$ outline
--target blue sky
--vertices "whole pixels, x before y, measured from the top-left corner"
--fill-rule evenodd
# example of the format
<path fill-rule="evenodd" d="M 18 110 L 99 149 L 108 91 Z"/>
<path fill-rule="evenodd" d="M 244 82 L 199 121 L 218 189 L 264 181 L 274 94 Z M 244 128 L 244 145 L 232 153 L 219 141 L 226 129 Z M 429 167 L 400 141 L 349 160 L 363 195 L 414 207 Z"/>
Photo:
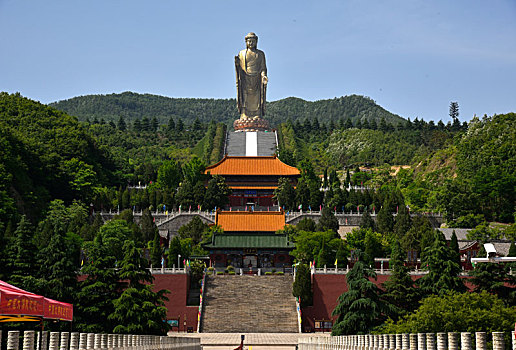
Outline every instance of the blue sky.
<path fill-rule="evenodd" d="M 265 51 L 269 74 L 268 101 L 294 96 L 313 101 L 354 94 L 369 96 L 384 108 L 405 118 L 447 121 L 450 101 L 459 102 L 461 120 L 469 120 L 475 115 L 516 112 L 516 0 L 410 0 L 274 1 L 264 0 L 251 3 L 231 0 L 187 1 L 79 0 L 47 1 L 0 0 L 0 91 L 16 92 L 44 103 L 89 94 L 104 94 L 130 91 L 175 97 L 232 98 L 236 95 L 233 56 L 244 47 L 244 35 L 253 30 L 259 37 L 258 47 Z"/>

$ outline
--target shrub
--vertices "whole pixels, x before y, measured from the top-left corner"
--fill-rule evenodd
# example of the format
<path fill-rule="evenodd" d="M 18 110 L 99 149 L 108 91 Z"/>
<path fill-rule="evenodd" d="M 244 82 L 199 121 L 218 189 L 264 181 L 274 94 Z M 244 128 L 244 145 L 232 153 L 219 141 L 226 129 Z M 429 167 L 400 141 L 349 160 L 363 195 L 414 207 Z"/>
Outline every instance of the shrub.
<path fill-rule="evenodd" d="M 229 271 L 229 275 L 235 275 L 235 271 Z"/>
<path fill-rule="evenodd" d="M 278 275 L 284 275 L 284 272 L 283 271 L 279 271 L 274 274 Z"/>
<path fill-rule="evenodd" d="M 265 275 L 272 275 L 273 273 L 269 271 L 265 272 Z"/>
<path fill-rule="evenodd" d="M 225 273 L 222 271 L 217 271 L 216 275 L 217 274 L 218 275 L 222 275 Z"/>

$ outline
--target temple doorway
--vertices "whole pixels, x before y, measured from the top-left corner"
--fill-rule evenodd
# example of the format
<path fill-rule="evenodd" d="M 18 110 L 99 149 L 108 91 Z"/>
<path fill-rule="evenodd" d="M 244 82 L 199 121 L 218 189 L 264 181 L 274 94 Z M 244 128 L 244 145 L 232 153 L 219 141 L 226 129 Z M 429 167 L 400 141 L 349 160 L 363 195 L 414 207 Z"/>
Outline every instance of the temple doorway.
<path fill-rule="evenodd" d="M 243 258 L 243 266 L 246 267 L 253 267 L 253 268 L 257 267 L 257 257 L 254 255 L 245 255 Z"/>

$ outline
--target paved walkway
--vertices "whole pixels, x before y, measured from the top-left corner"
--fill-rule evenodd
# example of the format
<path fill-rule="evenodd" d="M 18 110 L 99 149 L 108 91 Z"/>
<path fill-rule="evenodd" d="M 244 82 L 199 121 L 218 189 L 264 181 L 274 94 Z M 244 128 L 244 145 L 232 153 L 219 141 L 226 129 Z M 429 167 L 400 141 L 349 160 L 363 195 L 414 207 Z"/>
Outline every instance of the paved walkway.
<path fill-rule="evenodd" d="M 298 339 L 302 337 L 319 336 L 329 336 L 329 334 L 300 333 L 181 333 L 169 332 L 169 336 L 177 336 L 201 338 L 201 344 L 204 350 L 225 350 L 234 349 L 240 344 L 241 334 L 245 334 L 245 342 L 244 340 L 245 349 L 252 350 L 263 350 L 267 349 L 280 350 L 293 350 L 298 343 Z"/>

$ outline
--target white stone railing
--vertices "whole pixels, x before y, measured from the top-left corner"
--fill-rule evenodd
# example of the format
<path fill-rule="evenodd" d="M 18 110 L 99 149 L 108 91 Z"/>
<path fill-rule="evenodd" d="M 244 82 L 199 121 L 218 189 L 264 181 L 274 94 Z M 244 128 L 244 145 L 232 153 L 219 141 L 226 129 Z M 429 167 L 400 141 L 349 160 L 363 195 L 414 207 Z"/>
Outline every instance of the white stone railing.
<path fill-rule="evenodd" d="M 488 334 L 485 332 L 477 332 L 474 334 L 475 338 L 475 347 L 473 347 L 473 334 L 469 332 L 451 332 L 447 333 L 414 333 L 410 334 L 406 333 L 402 334 L 355 335 L 324 337 L 315 337 L 299 338 L 298 350 L 317 350 L 321 349 L 344 350 L 460 350 L 487 350 Z M 492 350 L 505 350 L 505 345 L 504 332 L 492 332 Z M 512 345 L 512 349 L 516 350 L 515 332 L 511 332 Z"/>
<path fill-rule="evenodd" d="M 159 336 L 145 335 L 111 334 L 105 334 L 69 332 L 51 332 L 45 331 L 41 332 L 29 331 L 24 331 L 21 340 L 20 331 L 7 331 L 6 350 L 20 350 L 20 342 L 23 350 L 78 350 L 101 349 L 140 350 L 170 350 L 174 349 L 195 350 L 201 350 L 200 338 Z M 0 348 L 5 349 L 2 345 L 2 332 L 0 329 Z"/>

